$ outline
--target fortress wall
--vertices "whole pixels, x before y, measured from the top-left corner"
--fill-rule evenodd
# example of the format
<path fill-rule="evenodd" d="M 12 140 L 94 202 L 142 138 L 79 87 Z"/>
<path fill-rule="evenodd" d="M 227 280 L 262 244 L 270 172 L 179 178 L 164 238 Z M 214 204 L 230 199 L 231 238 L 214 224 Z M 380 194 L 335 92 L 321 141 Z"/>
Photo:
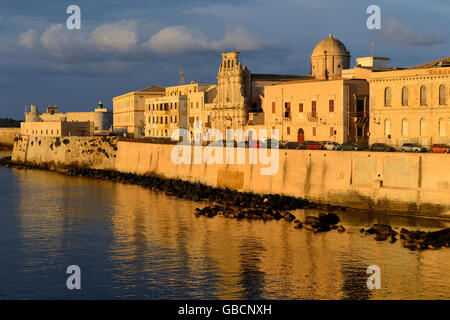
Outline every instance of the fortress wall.
<path fill-rule="evenodd" d="M 237 154 L 231 155 L 226 153 L 226 148 L 220 148 L 222 152 L 223 164 L 207 164 L 205 153 L 209 153 L 211 158 L 215 153 L 205 147 L 200 147 L 201 163 L 195 164 L 195 150 L 191 146 L 190 164 L 176 164 L 171 158 L 175 145 L 126 142 L 117 142 L 116 138 L 86 137 L 69 137 L 66 145 L 61 138 L 61 145 L 56 148 L 56 138 L 48 137 L 31 137 L 24 136 L 15 142 L 12 160 L 37 164 L 50 163 L 110 170 L 139 174 L 155 174 L 170 178 L 176 178 L 192 182 L 197 182 L 212 186 L 259 193 L 275 193 L 300 197 L 315 201 L 361 209 L 416 214 L 430 216 L 450 216 L 450 156 L 444 154 L 320 151 L 296 150 L 279 150 L 279 168 L 274 175 L 261 175 L 261 169 L 268 168 L 270 164 L 261 164 L 259 150 L 236 148 L 245 155 L 245 164 L 237 164 Z M 255 151 L 257 161 L 254 165 L 249 160 Z M 226 164 L 226 158 L 233 159 L 234 163 Z"/>
<path fill-rule="evenodd" d="M 119 142 L 116 167 L 120 171 L 140 174 L 153 173 L 170 178 L 178 178 L 193 182 L 198 182 L 213 186 L 262 193 L 277 193 L 306 198 L 311 200 L 362 209 L 381 211 L 407 212 L 429 216 L 443 216 L 450 217 L 450 169 L 450 156 L 442 154 L 393 153 L 375 152 L 343 152 L 292 150 L 279 150 L 279 171 L 273 175 L 261 175 L 260 169 L 269 165 L 255 164 L 248 163 L 250 149 L 244 149 L 246 164 L 232 164 L 207 165 L 204 160 L 202 164 L 175 164 L 171 159 L 173 146 L 141 143 Z M 225 150 L 223 153 L 224 163 L 227 156 Z M 201 152 L 205 152 L 204 146 Z M 234 159 L 236 163 L 236 153 Z"/>
<path fill-rule="evenodd" d="M 20 136 L 14 144 L 12 156 L 12 160 L 29 164 L 39 165 L 89 167 L 89 168 L 111 170 L 115 169 L 115 161 L 117 146 L 117 138 L 91 137 L 44 137 Z"/>
<path fill-rule="evenodd" d="M 0 128 L 0 147 L 1 145 L 8 146 L 13 146 L 14 141 L 14 137 L 19 134 L 20 134 L 20 128 Z"/>

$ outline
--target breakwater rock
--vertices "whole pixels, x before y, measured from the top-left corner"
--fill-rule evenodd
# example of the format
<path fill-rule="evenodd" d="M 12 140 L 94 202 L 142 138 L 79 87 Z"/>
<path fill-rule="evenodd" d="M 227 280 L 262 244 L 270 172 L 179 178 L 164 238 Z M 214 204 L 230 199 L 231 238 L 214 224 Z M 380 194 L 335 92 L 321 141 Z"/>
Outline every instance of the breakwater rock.
<path fill-rule="evenodd" d="M 265 208 L 245 208 L 233 206 L 213 205 L 195 209 L 195 216 L 204 216 L 210 218 L 217 216 L 222 216 L 226 218 L 258 220 L 284 220 L 290 223 L 295 223 L 295 228 L 299 229 L 304 228 L 316 232 L 327 232 L 335 229 L 339 232 L 344 232 L 345 229 L 342 225 L 336 226 L 340 219 L 335 213 L 319 214 L 319 217 L 308 216 L 303 222 L 297 219 L 295 215 L 288 211 L 282 211 L 277 209 Z"/>
<path fill-rule="evenodd" d="M 444 247 L 450 247 L 450 228 L 445 229 L 437 231 L 430 232 L 418 231 L 410 231 L 406 229 L 402 228 L 400 232 L 400 236 L 403 246 L 409 249 L 414 250 L 434 249 Z"/>

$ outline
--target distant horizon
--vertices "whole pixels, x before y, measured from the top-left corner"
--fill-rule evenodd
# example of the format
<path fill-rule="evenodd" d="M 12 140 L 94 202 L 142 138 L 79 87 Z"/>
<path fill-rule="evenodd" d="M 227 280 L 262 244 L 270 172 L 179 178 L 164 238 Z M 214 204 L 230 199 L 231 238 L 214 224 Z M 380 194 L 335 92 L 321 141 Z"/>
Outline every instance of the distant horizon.
<path fill-rule="evenodd" d="M 348 0 L 345 6 L 330 0 L 310 1 L 305 0 L 291 1 L 248 0 L 243 3 L 236 1 L 195 0 L 188 3 L 178 0 L 169 2 L 136 0 L 129 3 L 111 3 L 105 0 L 91 1 L 81 0 L 76 3 L 81 9 L 81 30 L 67 30 L 66 25 L 68 3 L 56 3 L 52 1 L 29 2 L 26 6 L 10 0 L 0 3 L 0 73 L 0 89 L 3 99 L 0 109 L 0 118 L 24 119 L 24 107 L 35 103 L 42 113 L 47 105 L 57 105 L 62 112 L 93 111 L 98 100 L 102 100 L 106 108 L 112 109 L 112 97 L 154 85 L 168 86 L 179 84 L 178 71 L 184 70 L 186 82 L 215 83 L 221 52 L 241 49 L 241 62 L 253 73 L 296 75 L 308 75 L 310 55 L 317 44 L 331 34 L 345 44 L 351 55 L 351 68 L 355 65 L 356 58 L 370 56 L 372 40 L 376 44 L 374 56 L 391 58 L 391 67 L 406 68 L 445 58 L 450 50 L 448 38 L 450 3 L 442 0 L 432 0 L 427 2 L 399 0 L 394 3 L 384 0 L 378 2 L 382 12 L 381 30 L 369 30 L 366 25 L 368 1 Z"/>

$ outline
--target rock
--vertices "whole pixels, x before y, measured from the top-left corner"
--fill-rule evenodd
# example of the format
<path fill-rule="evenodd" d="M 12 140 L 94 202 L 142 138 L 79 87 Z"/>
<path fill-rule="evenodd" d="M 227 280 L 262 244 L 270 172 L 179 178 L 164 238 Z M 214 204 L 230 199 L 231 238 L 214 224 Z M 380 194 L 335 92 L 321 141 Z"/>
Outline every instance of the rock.
<path fill-rule="evenodd" d="M 336 214 L 332 213 L 327 213 L 329 214 L 320 214 L 319 217 L 319 221 L 321 225 L 334 225 L 340 222 L 340 219 Z"/>
<path fill-rule="evenodd" d="M 378 241 L 382 241 L 387 240 L 390 236 L 394 236 L 398 234 L 396 231 L 394 231 L 390 225 L 380 224 L 375 224 L 370 228 L 366 230 L 365 229 L 365 233 L 370 234 L 374 234 L 375 236 L 375 240 Z"/>
<path fill-rule="evenodd" d="M 303 228 L 303 224 L 300 222 L 298 222 L 295 227 L 297 229 L 302 229 Z"/>
<path fill-rule="evenodd" d="M 283 216 L 284 219 L 290 222 L 294 221 L 297 218 L 294 215 L 289 212 L 285 212 Z"/>
<path fill-rule="evenodd" d="M 346 229 L 341 225 L 340 224 L 337 228 L 337 231 L 340 232 L 345 232 Z"/>
<path fill-rule="evenodd" d="M 364 228 L 361 228 L 360 231 L 360 233 L 364 233 L 365 232 Z"/>

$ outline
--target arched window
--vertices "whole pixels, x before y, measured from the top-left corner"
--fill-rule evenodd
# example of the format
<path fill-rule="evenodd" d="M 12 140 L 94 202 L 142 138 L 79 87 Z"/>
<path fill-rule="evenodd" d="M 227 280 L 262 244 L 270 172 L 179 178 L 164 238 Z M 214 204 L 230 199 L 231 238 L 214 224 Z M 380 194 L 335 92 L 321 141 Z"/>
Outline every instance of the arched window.
<path fill-rule="evenodd" d="M 439 105 L 446 105 L 446 87 L 443 83 L 439 88 Z"/>
<path fill-rule="evenodd" d="M 421 86 L 420 91 L 420 103 L 422 106 L 427 105 L 427 91 L 425 86 Z"/>
<path fill-rule="evenodd" d="M 438 132 L 439 136 L 446 136 L 446 121 L 442 118 L 439 119 L 438 128 Z"/>
<path fill-rule="evenodd" d="M 420 120 L 420 131 L 419 135 L 422 136 L 426 136 L 427 134 L 427 123 L 426 119 L 422 118 Z"/>
<path fill-rule="evenodd" d="M 391 106 L 391 91 L 390 87 L 386 87 L 388 88 L 385 88 L 385 96 L 384 94 L 385 100 L 385 106 Z"/>
<path fill-rule="evenodd" d="M 402 121 L 402 136 L 408 136 L 408 121 L 405 117 Z"/>
<path fill-rule="evenodd" d="M 384 124 L 384 130 L 385 136 L 387 136 L 391 134 L 391 120 L 389 119 L 385 119 Z"/>
<path fill-rule="evenodd" d="M 402 106 L 408 106 L 409 95 L 408 86 L 407 88 L 406 86 L 402 88 Z"/>

